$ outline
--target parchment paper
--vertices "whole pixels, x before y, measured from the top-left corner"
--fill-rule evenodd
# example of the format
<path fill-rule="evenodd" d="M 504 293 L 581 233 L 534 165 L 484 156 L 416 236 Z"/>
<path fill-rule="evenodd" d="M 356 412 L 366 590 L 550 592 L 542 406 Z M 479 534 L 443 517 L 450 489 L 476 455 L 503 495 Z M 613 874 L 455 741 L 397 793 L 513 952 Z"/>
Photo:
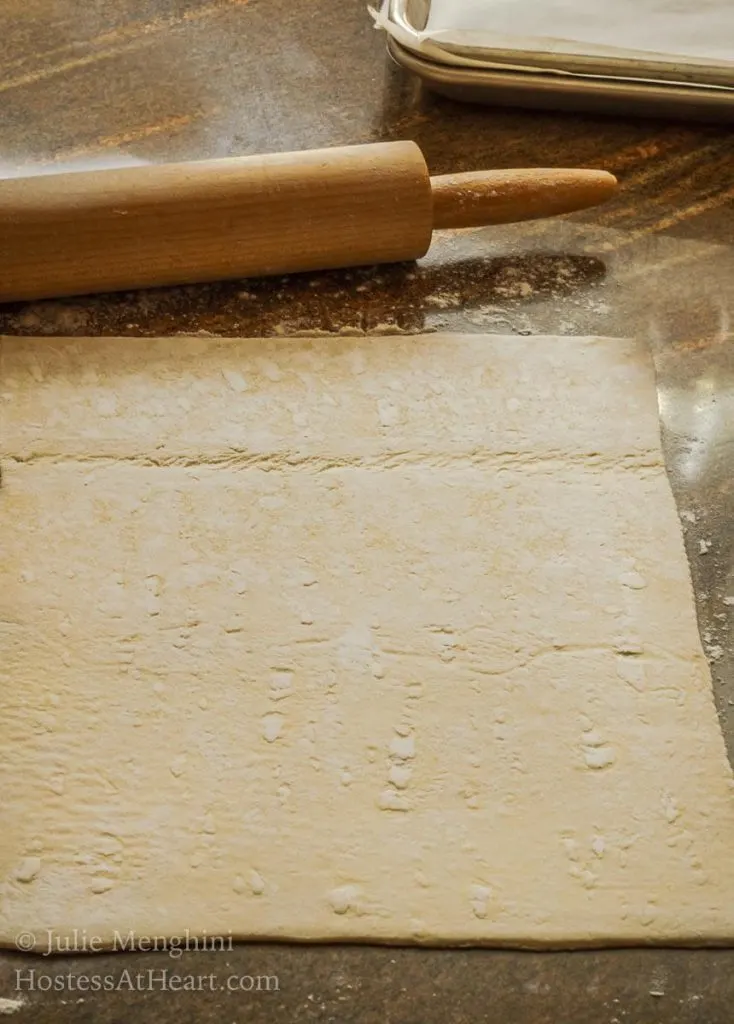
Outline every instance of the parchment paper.
<path fill-rule="evenodd" d="M 436 41 L 483 46 L 511 45 L 519 49 L 562 49 L 570 52 L 604 54 L 614 51 L 619 56 L 634 56 L 641 51 L 660 55 L 731 62 L 734 58 L 734 5 L 728 0 L 616 0 L 612 3 L 607 0 L 432 0 L 426 32 Z"/>
<path fill-rule="evenodd" d="M 375 15 L 376 22 L 404 46 L 433 60 L 456 66 L 550 72 L 655 81 L 676 81 L 726 89 L 734 88 L 734 7 L 724 0 L 703 0 L 698 5 L 691 0 L 620 0 L 612 5 L 602 0 L 404 0 L 387 0 Z"/>

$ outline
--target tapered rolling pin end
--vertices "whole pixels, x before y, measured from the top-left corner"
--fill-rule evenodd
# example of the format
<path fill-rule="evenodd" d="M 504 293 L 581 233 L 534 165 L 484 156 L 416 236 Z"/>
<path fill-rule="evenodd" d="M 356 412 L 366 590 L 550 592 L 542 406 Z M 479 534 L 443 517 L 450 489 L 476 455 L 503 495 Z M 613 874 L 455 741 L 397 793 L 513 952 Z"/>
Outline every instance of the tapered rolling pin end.
<path fill-rule="evenodd" d="M 549 217 L 573 212 L 602 203 L 611 197 L 617 186 L 617 179 L 608 172 L 596 170 L 552 168 L 473 172 L 432 177 L 434 229 L 475 227 Z"/>

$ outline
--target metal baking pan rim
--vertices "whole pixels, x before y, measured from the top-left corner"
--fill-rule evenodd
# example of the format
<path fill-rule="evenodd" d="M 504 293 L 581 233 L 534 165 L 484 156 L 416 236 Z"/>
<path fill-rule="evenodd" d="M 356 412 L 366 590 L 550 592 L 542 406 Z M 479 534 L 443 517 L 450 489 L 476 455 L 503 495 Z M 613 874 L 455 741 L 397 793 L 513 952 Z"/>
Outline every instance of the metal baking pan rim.
<path fill-rule="evenodd" d="M 708 62 L 703 66 L 693 63 L 677 64 L 671 61 L 655 60 L 652 54 L 646 61 L 610 56 L 585 57 L 578 54 L 565 54 L 559 68 L 559 55 L 513 51 L 513 60 L 508 51 L 489 51 L 485 49 L 469 49 L 463 46 L 440 43 L 431 44 L 431 50 L 422 50 L 419 40 L 422 32 L 411 20 L 411 4 L 422 3 L 427 17 L 430 0 L 388 0 L 386 22 L 399 30 L 406 38 L 395 37 L 396 44 L 412 53 L 419 59 L 472 70 L 502 71 L 505 63 L 508 71 L 586 75 L 608 79 L 623 79 L 689 85 L 705 88 L 714 87 L 734 90 L 734 73 L 730 67 L 724 68 Z"/>
<path fill-rule="evenodd" d="M 461 101 L 509 106 L 558 110 L 582 110 L 620 115 L 632 113 L 642 116 L 682 118 L 709 121 L 734 121 L 734 91 L 676 84 L 635 82 L 621 79 L 555 75 L 551 73 L 485 70 L 450 66 L 418 56 L 390 37 L 387 44 L 388 51 L 397 63 L 416 75 L 432 90 Z"/>

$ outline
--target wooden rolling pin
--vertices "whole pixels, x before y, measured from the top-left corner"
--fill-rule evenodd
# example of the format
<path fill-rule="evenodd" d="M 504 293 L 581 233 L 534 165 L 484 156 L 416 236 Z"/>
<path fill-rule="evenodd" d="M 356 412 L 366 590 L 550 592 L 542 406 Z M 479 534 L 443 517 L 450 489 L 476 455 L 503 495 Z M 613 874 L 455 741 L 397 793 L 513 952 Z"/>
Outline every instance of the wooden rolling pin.
<path fill-rule="evenodd" d="M 0 301 L 20 300 L 417 259 L 427 251 L 434 228 L 457 228 L 509 222 L 571 212 L 606 200 L 617 186 L 613 176 L 603 171 L 550 169 L 481 172 L 430 178 L 420 148 L 408 141 L 296 153 L 19 178 L 0 181 Z"/>

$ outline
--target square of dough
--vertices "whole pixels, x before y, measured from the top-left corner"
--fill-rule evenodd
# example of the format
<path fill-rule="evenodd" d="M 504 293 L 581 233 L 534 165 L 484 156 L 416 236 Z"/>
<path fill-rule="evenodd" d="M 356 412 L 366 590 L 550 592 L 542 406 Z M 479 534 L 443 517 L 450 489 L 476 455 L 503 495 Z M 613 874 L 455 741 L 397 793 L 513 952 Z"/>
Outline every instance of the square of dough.
<path fill-rule="evenodd" d="M 533 945 L 734 940 L 734 807 L 731 778 L 699 640 L 681 532 L 661 453 L 653 367 L 641 345 L 621 340 L 433 335 L 413 338 L 284 339 L 4 339 L 2 354 L 2 713 L 1 941 L 11 943 L 16 932 L 85 929 L 114 946 L 114 934 L 228 934 L 241 937 Z"/>

